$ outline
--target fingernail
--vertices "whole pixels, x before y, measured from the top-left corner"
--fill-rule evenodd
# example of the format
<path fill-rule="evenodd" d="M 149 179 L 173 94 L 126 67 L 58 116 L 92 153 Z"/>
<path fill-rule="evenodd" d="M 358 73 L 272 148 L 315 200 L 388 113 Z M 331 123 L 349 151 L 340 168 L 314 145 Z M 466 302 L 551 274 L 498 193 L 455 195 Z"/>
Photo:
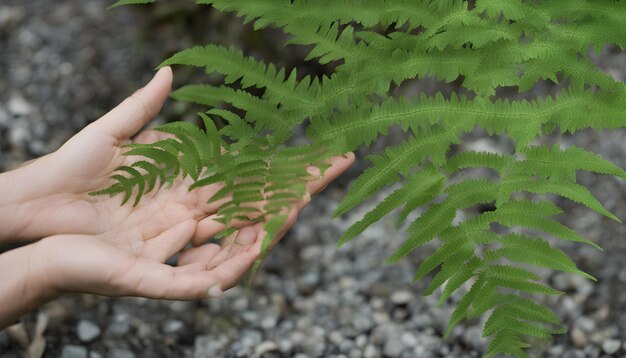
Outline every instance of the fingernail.
<path fill-rule="evenodd" d="M 219 298 L 223 295 L 223 291 L 221 290 L 220 285 L 216 283 L 209 287 L 209 288 L 207 291 L 207 296 L 210 298 Z"/>

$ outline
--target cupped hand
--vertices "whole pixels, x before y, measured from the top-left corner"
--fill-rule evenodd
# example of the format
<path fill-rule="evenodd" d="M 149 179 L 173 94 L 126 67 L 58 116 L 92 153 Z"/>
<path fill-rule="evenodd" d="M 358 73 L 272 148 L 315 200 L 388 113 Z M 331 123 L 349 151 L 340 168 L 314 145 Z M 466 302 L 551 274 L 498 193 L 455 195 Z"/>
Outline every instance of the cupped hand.
<path fill-rule="evenodd" d="M 53 291 L 53 295 L 69 292 L 80 292 L 114 296 L 139 296 L 153 298 L 185 300 L 220 296 L 223 290 L 233 287 L 251 267 L 261 253 L 262 244 L 266 234 L 263 229 L 264 222 L 249 223 L 241 222 L 233 224 L 239 229 L 234 233 L 222 239 L 221 244 L 205 243 L 209 238 L 227 229 L 213 214 L 201 219 L 192 218 L 184 219 L 182 215 L 178 223 L 173 220 L 152 229 L 148 236 L 141 222 L 136 227 L 122 222 L 120 227 L 97 235 L 55 235 L 35 243 L 28 262 L 29 270 L 38 282 L 33 285 L 40 287 L 46 287 Z M 312 197 L 348 168 L 354 158 L 351 154 L 345 157 L 335 157 L 323 176 L 307 185 L 307 195 L 300 201 L 294 203 L 284 224 L 273 239 L 270 249 L 293 226 L 301 209 L 310 201 Z M 157 208 L 161 207 L 157 198 L 155 204 L 136 208 L 137 216 L 162 215 Z M 164 262 L 179 252 L 178 266 L 170 266 Z M 182 201 L 189 193 L 181 188 L 176 189 Z M 193 241 L 194 247 L 186 247 Z M 313 174 L 316 168 L 309 168 Z"/>
<path fill-rule="evenodd" d="M 222 239 L 221 244 L 209 243 L 205 245 L 206 238 L 227 228 L 210 217 L 200 221 L 192 219 L 183 220 L 147 237 L 140 228 L 126 227 L 96 235 L 55 235 L 34 243 L 28 264 L 35 281 L 34 286 L 46 288 L 52 292 L 46 296 L 54 296 L 69 292 L 79 292 L 115 296 L 138 296 L 152 298 L 185 300 L 216 297 L 239 282 L 241 278 L 251 267 L 261 253 L 262 244 L 266 234 L 263 230 L 263 222 L 238 224 L 238 231 Z M 272 242 L 273 247 L 294 223 L 300 210 L 307 204 L 311 196 L 320 190 L 345 169 L 352 159 L 342 157 L 333 159 L 333 165 L 322 178 L 308 185 L 309 194 L 301 201 L 294 204 L 285 223 Z M 179 252 L 178 266 L 171 266 L 164 262 Z M 194 247 L 186 247 L 191 240 L 195 243 Z"/>

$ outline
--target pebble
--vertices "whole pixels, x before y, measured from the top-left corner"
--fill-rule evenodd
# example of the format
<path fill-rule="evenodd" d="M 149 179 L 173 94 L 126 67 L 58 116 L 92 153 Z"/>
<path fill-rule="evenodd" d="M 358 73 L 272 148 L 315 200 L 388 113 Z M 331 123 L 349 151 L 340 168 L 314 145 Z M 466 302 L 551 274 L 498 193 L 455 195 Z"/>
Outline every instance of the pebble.
<path fill-rule="evenodd" d="M 607 354 L 615 354 L 620 348 L 622 344 L 619 340 L 613 339 L 606 339 L 602 344 L 602 350 Z"/>
<path fill-rule="evenodd" d="M 376 358 L 380 357 L 380 353 L 379 349 L 375 346 L 370 344 L 365 347 L 365 349 L 362 356 L 365 358 Z"/>
<path fill-rule="evenodd" d="M 402 341 L 399 339 L 394 337 L 388 340 L 387 341 L 384 346 L 383 352 L 385 356 L 392 357 L 400 357 L 400 356 L 402 352 L 405 348 Z"/>
<path fill-rule="evenodd" d="M 86 320 L 80 320 L 77 326 L 77 334 L 79 338 L 82 342 L 90 342 L 96 339 L 101 334 L 101 330 L 99 326 L 94 323 L 94 322 Z"/>
<path fill-rule="evenodd" d="M 135 358 L 135 354 L 127 349 L 115 348 L 111 350 L 109 354 L 110 358 Z"/>
<path fill-rule="evenodd" d="M 262 341 L 255 349 L 255 354 L 261 355 L 272 352 L 278 350 L 278 346 L 275 342 L 271 341 Z"/>
<path fill-rule="evenodd" d="M 548 350 L 548 354 L 554 357 L 562 357 L 562 356 L 564 352 L 564 347 L 561 345 L 557 345 L 550 347 Z"/>
<path fill-rule="evenodd" d="M 163 325 L 162 330 L 164 334 L 173 334 L 177 333 L 182 330 L 185 326 L 184 322 L 183 322 L 179 320 L 167 320 Z"/>
<path fill-rule="evenodd" d="M 239 340 L 244 348 L 251 348 L 256 346 L 261 343 L 263 338 L 261 333 L 255 330 L 243 329 L 239 335 Z"/>
<path fill-rule="evenodd" d="M 593 319 L 590 318 L 585 316 L 581 316 L 583 317 L 579 317 L 575 322 L 575 325 L 585 332 L 590 333 L 596 330 L 596 324 Z"/>
<path fill-rule="evenodd" d="M 224 355 L 223 354 L 223 350 L 229 342 L 229 341 L 225 335 L 207 335 L 197 336 L 194 341 L 194 347 L 193 358 L 212 358 Z"/>
<path fill-rule="evenodd" d="M 18 116 L 24 116 L 30 114 L 33 110 L 33 106 L 20 95 L 14 95 L 9 99 L 8 106 L 7 104 L 8 109 L 13 115 Z"/>
<path fill-rule="evenodd" d="M 0 6 L 0 35 L 9 33 L 15 29 L 20 21 L 25 17 L 25 11 L 21 7 L 15 6 Z"/>
<path fill-rule="evenodd" d="M 0 127 L 6 127 L 10 125 L 10 121 L 11 119 L 9 115 L 4 108 L 0 106 Z"/>
<path fill-rule="evenodd" d="M 125 314 L 116 314 L 114 318 L 112 323 L 107 327 L 106 332 L 108 335 L 115 336 L 124 336 L 129 332 L 131 327 L 129 315 Z"/>
<path fill-rule="evenodd" d="M 362 348 L 365 347 L 368 342 L 368 336 L 364 334 L 358 335 L 355 341 L 356 345 L 358 348 Z"/>
<path fill-rule="evenodd" d="M 364 332 L 369 330 L 373 327 L 373 323 L 371 319 L 368 317 L 364 315 L 356 314 L 352 321 L 352 327 L 359 333 Z"/>
<path fill-rule="evenodd" d="M 588 340 L 586 335 L 580 328 L 576 327 L 572 328 L 570 333 L 570 337 L 575 346 L 579 348 L 582 348 L 588 344 Z"/>
<path fill-rule="evenodd" d="M 408 291 L 397 291 L 391 294 L 390 301 L 395 305 L 401 306 L 399 305 L 405 305 L 412 301 L 414 297 L 412 293 Z"/>
<path fill-rule="evenodd" d="M 88 353 L 87 348 L 80 346 L 72 345 L 68 345 L 63 347 L 61 355 L 61 358 L 88 358 Z"/>
<path fill-rule="evenodd" d="M 9 338 L 5 332 L 6 331 L 0 331 L 0 347 L 8 347 L 10 343 L 9 340 Z"/>
<path fill-rule="evenodd" d="M 401 340 L 404 345 L 408 347 L 412 347 L 416 345 L 417 345 L 418 341 L 414 334 L 410 332 L 404 332 L 401 337 Z"/>
<path fill-rule="evenodd" d="M 261 320 L 260 325 L 263 329 L 267 330 L 271 329 L 275 327 L 277 323 L 277 317 L 273 316 L 267 316 Z"/>
<path fill-rule="evenodd" d="M 281 353 L 282 353 L 286 354 L 291 352 L 293 348 L 293 343 L 288 339 L 280 339 L 278 343 L 278 347 Z"/>
<path fill-rule="evenodd" d="M 354 341 L 350 339 L 345 339 L 336 345 L 339 347 L 339 351 L 343 353 L 349 353 L 356 349 L 355 348 L 356 345 Z"/>

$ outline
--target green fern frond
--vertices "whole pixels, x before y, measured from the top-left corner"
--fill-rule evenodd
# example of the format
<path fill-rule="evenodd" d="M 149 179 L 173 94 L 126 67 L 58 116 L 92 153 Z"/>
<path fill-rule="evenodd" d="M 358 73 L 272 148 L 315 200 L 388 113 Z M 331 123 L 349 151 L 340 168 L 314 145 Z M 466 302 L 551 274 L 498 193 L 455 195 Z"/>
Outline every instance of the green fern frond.
<path fill-rule="evenodd" d="M 266 223 L 261 258 L 253 267 L 256 271 L 293 204 L 304 195 L 307 182 L 314 179 L 305 168 L 311 164 L 324 171 L 331 156 L 370 146 L 396 126 L 408 134 L 404 140 L 368 157 L 372 164 L 353 182 L 334 215 L 343 215 L 386 187 L 401 181 L 400 187 L 384 198 L 342 235 L 339 246 L 355 238 L 373 224 L 396 209 L 398 225 L 420 208 L 426 209 L 409 224 L 407 238 L 387 261 L 396 262 L 425 244 L 438 239 L 439 246 L 416 269 L 415 280 L 435 274 L 423 294 L 429 295 L 442 287 L 440 303 L 462 294 L 445 333 L 465 319 L 490 313 L 483 334 L 490 339 L 485 357 L 506 354 L 524 358 L 531 339 L 547 339 L 562 332 L 557 315 L 526 297 L 562 293 L 542 283 L 534 268 L 558 270 L 594 279 L 544 238 L 510 232 L 518 229 L 599 247 L 556 219 L 563 210 L 548 200 L 553 193 L 619 222 L 577 179 L 578 170 L 626 179 L 626 171 L 583 148 L 544 145 L 544 135 L 555 132 L 566 135 L 586 129 L 626 128 L 626 85 L 599 69 L 587 55 L 590 48 L 600 51 L 608 44 L 626 47 L 626 9 L 620 1 L 594 2 L 575 0 L 565 6 L 559 1 L 477 0 L 472 5 L 462 0 L 429 1 L 379 0 L 197 0 L 224 12 L 234 12 L 257 30 L 267 27 L 281 28 L 289 36 L 286 45 L 308 45 L 306 60 L 327 66 L 330 75 L 298 77 L 299 69 L 287 70 L 216 44 L 183 50 L 161 64 L 201 67 L 224 76 L 223 85 L 187 85 L 172 93 L 174 98 L 211 107 L 201 115 L 205 130 L 189 124 L 169 124 L 160 129 L 176 137 L 154 143 L 128 146 L 125 154 L 142 159 L 114 173 L 110 187 L 92 194 L 121 196 L 138 204 L 142 195 L 186 175 L 192 178 L 190 190 L 218 183 L 222 186 L 211 200 L 220 204 L 216 214 L 225 224 L 234 219 Z M 466 133 L 484 133 L 509 137 L 515 150 L 505 153 L 465 152 L 462 145 Z M 497 96 L 505 86 L 521 95 L 545 81 L 564 87 L 560 93 L 529 99 L 504 99 Z M 452 94 L 427 95 L 420 81 L 426 78 L 452 83 Z M 306 126 L 307 145 L 287 146 L 297 126 Z M 488 169 L 487 179 L 464 179 L 463 169 Z M 542 197 L 520 201 L 521 192 Z M 113 5 L 145 3 L 153 1 L 119 1 Z M 225 125 L 218 129 L 211 119 L 218 116 Z M 254 87 L 263 90 L 258 96 L 247 91 Z M 234 111 L 222 109 L 224 104 L 234 107 Z M 414 87 L 418 94 L 407 96 Z M 480 177 L 483 171 L 471 171 Z"/>
<path fill-rule="evenodd" d="M 128 5 L 143 4 L 147 4 L 156 2 L 156 0 L 118 0 L 113 4 L 108 7 L 108 9 L 112 9 L 121 6 Z"/>
<path fill-rule="evenodd" d="M 504 247 L 500 249 L 502 256 L 512 261 L 517 262 L 530 264 L 539 267 L 578 274 L 595 281 L 594 277 L 578 269 L 573 261 L 564 253 L 560 250 L 551 246 L 548 242 L 541 238 L 533 237 L 517 234 L 509 234 L 500 240 Z"/>

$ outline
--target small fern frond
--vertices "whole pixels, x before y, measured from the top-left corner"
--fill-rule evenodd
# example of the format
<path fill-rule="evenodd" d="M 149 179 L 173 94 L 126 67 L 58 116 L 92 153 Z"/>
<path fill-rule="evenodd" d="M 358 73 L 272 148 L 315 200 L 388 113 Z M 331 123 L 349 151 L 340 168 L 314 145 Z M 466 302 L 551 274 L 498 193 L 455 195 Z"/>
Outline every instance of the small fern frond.
<path fill-rule="evenodd" d="M 214 45 L 209 45 L 202 47 L 194 47 L 177 53 L 159 65 L 159 67 L 174 65 L 185 65 L 206 68 L 207 72 L 217 72 L 225 75 L 225 83 L 230 84 L 238 80 L 241 82 L 242 88 L 256 87 L 265 88 L 264 98 L 275 104 L 281 103 L 289 108 L 302 106 L 308 104 L 316 87 L 315 82 L 311 82 L 311 77 L 306 77 L 300 81 L 296 81 L 296 74 L 294 70 L 287 76 L 284 69 L 278 69 L 272 64 L 265 64 L 251 57 L 246 57 L 239 51 Z"/>
<path fill-rule="evenodd" d="M 107 9 L 112 9 L 121 6 L 127 5 L 146 4 L 153 3 L 157 1 L 155 0 L 119 0 L 114 3 L 115 4 L 109 5 Z"/>
<path fill-rule="evenodd" d="M 517 234 L 509 234 L 500 240 L 504 247 L 500 249 L 503 257 L 515 262 L 526 263 L 539 267 L 573 273 L 577 274 L 595 281 L 594 277 L 578 269 L 573 261 L 564 253 L 560 250 L 551 246 L 548 242 L 541 238 L 533 237 Z"/>

